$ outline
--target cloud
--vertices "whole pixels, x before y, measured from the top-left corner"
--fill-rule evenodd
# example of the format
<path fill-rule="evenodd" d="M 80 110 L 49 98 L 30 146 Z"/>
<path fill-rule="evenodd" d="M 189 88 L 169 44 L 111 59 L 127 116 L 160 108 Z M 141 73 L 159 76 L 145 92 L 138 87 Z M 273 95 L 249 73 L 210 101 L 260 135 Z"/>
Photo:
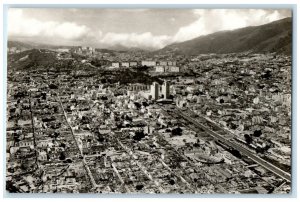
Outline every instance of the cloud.
<path fill-rule="evenodd" d="M 113 45 L 120 44 L 124 46 L 131 47 L 142 47 L 157 48 L 161 48 L 168 44 L 170 42 L 171 38 L 170 36 L 164 35 L 155 36 L 151 34 L 153 33 L 147 32 L 139 34 L 135 33 L 118 33 L 108 32 L 100 39 L 100 43 L 108 44 Z"/>
<path fill-rule="evenodd" d="M 198 17 L 199 16 L 197 20 L 186 26 L 180 28 L 173 38 L 173 41 L 179 42 L 194 38 L 200 35 L 206 34 L 207 32 L 206 28 L 205 30 L 204 18 L 201 16 L 206 12 L 203 10 L 196 10 L 195 13 Z"/>
<path fill-rule="evenodd" d="M 273 21 L 278 20 L 282 18 L 291 16 L 291 12 L 287 12 L 287 10 L 281 10 L 281 14 L 278 10 L 248 9 L 213 9 L 209 10 L 199 9 L 194 10 L 194 15 L 198 16 L 197 20 L 186 26 L 180 28 L 174 36 L 173 41 L 179 42 L 189 40 L 199 36 L 204 35 L 223 30 L 231 30 L 248 26 L 252 26 L 264 24 Z"/>
<path fill-rule="evenodd" d="M 72 40 L 80 38 L 87 34 L 89 30 L 86 26 L 77 24 L 73 22 L 64 22 L 48 21 L 44 22 L 37 19 L 31 18 L 27 18 L 23 13 L 21 9 L 9 9 L 8 16 L 8 32 L 9 36 L 35 37 L 58 37 L 63 39 Z"/>

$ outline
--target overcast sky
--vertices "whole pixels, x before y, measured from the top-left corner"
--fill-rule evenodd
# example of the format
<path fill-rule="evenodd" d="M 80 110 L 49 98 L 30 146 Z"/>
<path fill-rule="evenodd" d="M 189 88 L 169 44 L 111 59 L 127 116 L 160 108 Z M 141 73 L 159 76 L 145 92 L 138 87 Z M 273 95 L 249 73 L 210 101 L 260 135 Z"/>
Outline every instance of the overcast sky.
<path fill-rule="evenodd" d="M 8 31 L 9 39 L 30 41 L 61 45 L 87 45 L 97 47 L 105 47 L 119 44 L 128 47 L 136 47 L 161 48 L 171 43 L 185 41 L 200 36 L 223 30 L 230 30 L 243 27 L 259 25 L 291 16 L 291 10 L 281 9 L 276 10 L 272 9 L 71 9 L 37 8 L 26 9 L 14 8 L 10 8 L 8 14 Z"/>

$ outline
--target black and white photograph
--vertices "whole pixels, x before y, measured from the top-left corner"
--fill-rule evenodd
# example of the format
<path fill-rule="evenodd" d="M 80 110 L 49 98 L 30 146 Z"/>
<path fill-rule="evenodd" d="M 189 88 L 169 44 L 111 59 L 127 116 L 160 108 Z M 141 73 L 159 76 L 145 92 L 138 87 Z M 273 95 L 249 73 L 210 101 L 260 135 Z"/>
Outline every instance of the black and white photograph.
<path fill-rule="evenodd" d="M 75 194 L 116 195 L 137 194 L 157 195 L 166 194 L 196 195 L 209 194 L 225 194 L 229 196 L 251 194 L 258 195 L 290 195 L 292 188 L 292 92 L 294 13 L 293 7 L 262 7 L 236 8 L 178 7 L 133 7 L 121 8 L 111 7 L 17 6 L 11 5 L 7 10 L 6 73 L 6 127 L 4 151 L 5 155 L 5 191 L 9 194 Z"/>

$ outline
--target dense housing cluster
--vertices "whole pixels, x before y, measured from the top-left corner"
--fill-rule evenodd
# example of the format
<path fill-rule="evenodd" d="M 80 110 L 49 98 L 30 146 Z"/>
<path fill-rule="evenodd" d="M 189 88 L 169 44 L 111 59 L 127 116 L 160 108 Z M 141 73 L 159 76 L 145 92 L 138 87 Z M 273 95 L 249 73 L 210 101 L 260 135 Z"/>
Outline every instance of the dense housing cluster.
<path fill-rule="evenodd" d="M 234 193 L 288 193 L 290 189 L 291 131 L 291 57 L 269 54 L 252 54 L 202 55 L 190 57 L 182 56 L 155 55 L 151 56 L 134 54 L 130 57 L 124 53 L 97 55 L 96 50 L 87 48 L 74 51 L 65 50 L 51 52 L 56 57 L 55 64 L 61 68 L 38 65 L 33 67 L 14 69 L 15 64 L 19 65 L 33 57 L 26 57 L 27 52 L 11 62 L 8 70 L 7 101 L 6 189 L 11 192 L 44 193 Z M 49 54 L 49 52 L 39 49 L 40 53 Z"/>

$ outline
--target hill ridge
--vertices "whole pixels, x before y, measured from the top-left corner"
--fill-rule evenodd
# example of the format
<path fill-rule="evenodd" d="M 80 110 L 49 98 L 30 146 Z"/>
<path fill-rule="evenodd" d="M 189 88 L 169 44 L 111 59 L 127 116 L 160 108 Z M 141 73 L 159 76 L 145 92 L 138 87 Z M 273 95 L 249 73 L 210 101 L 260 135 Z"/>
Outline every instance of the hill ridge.
<path fill-rule="evenodd" d="M 256 53 L 269 52 L 274 52 L 287 54 L 291 54 L 292 48 L 291 49 L 292 33 L 292 18 L 290 17 L 257 26 L 252 26 L 230 30 L 221 31 L 206 35 L 200 36 L 190 40 L 178 43 L 174 43 L 166 46 L 163 48 L 155 52 L 160 54 L 164 54 L 168 52 L 172 52 L 176 54 L 193 55 L 211 53 L 231 53 L 246 52 L 248 51 Z"/>

